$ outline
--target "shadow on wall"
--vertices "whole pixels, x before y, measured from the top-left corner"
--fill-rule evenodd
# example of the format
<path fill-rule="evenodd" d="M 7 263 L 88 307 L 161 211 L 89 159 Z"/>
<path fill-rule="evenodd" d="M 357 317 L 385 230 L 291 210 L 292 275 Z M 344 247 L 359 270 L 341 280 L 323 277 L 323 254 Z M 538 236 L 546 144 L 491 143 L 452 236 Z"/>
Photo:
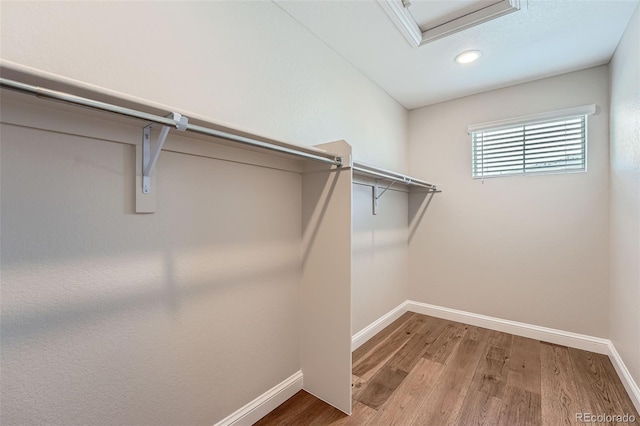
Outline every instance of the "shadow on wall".
<path fill-rule="evenodd" d="M 2 186 L 2 198 L 6 203 L 2 210 L 2 234 L 3 265 L 20 263 L 29 268 L 46 257 L 47 262 L 73 262 L 91 257 L 98 258 L 128 254 L 132 256 L 156 250 L 159 245 L 207 250 L 212 243 L 222 247 L 234 244 L 269 244 L 281 238 L 279 231 L 285 227 L 281 221 L 281 212 L 287 210 L 296 213 L 298 206 L 284 203 L 298 187 L 292 184 L 300 174 L 179 153 L 164 152 L 161 161 L 165 160 L 165 168 L 158 178 L 159 209 L 155 215 L 135 214 L 135 146 L 98 142 L 83 138 L 46 132 L 37 132 L 48 136 L 55 135 L 59 139 L 38 139 L 28 135 L 31 147 L 41 143 L 49 150 L 40 154 L 45 157 L 55 150 L 60 150 L 48 163 L 34 157 L 26 168 L 18 166 L 30 152 L 22 153 L 16 148 L 22 144 L 9 133 L 3 143 L 3 177 L 7 177 L 7 184 Z M 216 188 L 202 186 L 195 197 L 192 192 L 193 184 L 169 183 L 171 176 L 182 173 L 185 179 L 202 177 L 214 182 Z M 286 197 L 256 196 L 258 192 L 273 194 L 265 190 L 282 182 L 287 188 L 277 192 Z M 113 150 L 119 151 L 123 166 L 115 169 L 103 167 L 113 161 Z M 82 155 L 74 153 L 68 141 L 84 142 Z M 170 206 L 189 206 L 191 216 L 174 217 L 185 212 Z M 252 227 L 248 230 L 224 225 L 241 221 Z M 44 182 L 37 190 L 27 191 L 32 181 Z M 255 222 L 256 208 L 263 208 L 262 222 Z M 87 152 L 94 148 L 102 162 L 94 161 Z M 281 225 L 277 228 L 261 225 L 272 220 Z M 242 179 L 229 179 L 226 174 L 230 170 Z M 232 192 L 252 194 L 245 197 L 231 197 Z M 182 164 L 195 172 L 181 173 Z M 207 171 L 213 168 L 223 170 L 217 174 Z M 44 169 L 47 173 L 37 175 L 36 169 Z M 112 185 L 121 181 L 121 191 Z M 208 224 L 206 230 L 193 224 Z M 194 166 L 186 162 L 200 161 Z M 216 161 L 213 166 L 204 163 Z M 227 196 L 217 196 L 218 192 Z"/>
<path fill-rule="evenodd" d="M 407 227 L 406 214 L 396 216 L 396 211 L 397 205 L 407 205 L 409 192 L 403 189 L 396 189 L 391 187 L 379 198 L 378 202 L 377 215 L 374 211 L 375 196 L 374 194 L 375 188 L 373 184 L 353 181 L 354 215 L 353 229 L 356 234 L 360 232 L 383 231 L 392 231 Z M 406 200 L 399 197 L 406 196 Z M 377 191 L 380 195 L 381 190 Z"/>
<path fill-rule="evenodd" d="M 386 252 L 393 252 L 399 249 L 407 246 L 407 233 L 402 230 L 395 232 L 386 232 L 382 233 L 373 231 L 354 234 L 353 239 L 352 252 L 354 256 L 367 256 L 373 258 L 376 254 L 380 254 Z"/>
<path fill-rule="evenodd" d="M 426 191 L 422 192 L 411 192 L 409 196 L 408 221 L 409 219 L 409 234 L 408 241 L 411 242 L 417 230 L 419 225 L 429 206 L 435 194 L 434 192 L 429 192 Z"/>
<path fill-rule="evenodd" d="M 319 230 L 324 219 L 341 173 L 347 172 L 343 169 L 331 169 L 331 170 L 320 172 L 313 172 L 319 174 L 326 174 L 326 179 L 321 179 L 313 180 L 313 185 L 308 185 L 305 189 L 304 199 L 313 199 L 318 200 L 316 204 L 307 208 L 303 207 L 302 216 L 302 233 L 303 237 L 302 256 L 302 264 L 303 268 L 307 264 L 308 258 L 313 247 Z M 322 203 L 322 206 L 319 210 L 317 207 L 318 203 Z M 323 194 L 328 185 L 328 189 L 323 197 Z"/>
<path fill-rule="evenodd" d="M 201 300 L 205 297 L 223 294 L 231 289 L 248 288 L 291 279 L 291 275 L 299 270 L 298 260 L 290 261 L 284 257 L 280 263 L 271 263 L 243 268 L 234 268 L 233 273 L 204 280 L 208 274 L 200 271 L 189 279 L 176 277 L 176 258 L 171 252 L 164 255 L 162 277 L 139 275 L 140 280 L 126 283 L 125 287 L 136 291 L 119 291 L 107 290 L 103 295 L 73 304 L 62 302 L 63 296 L 42 307 L 26 304 L 23 309 L 14 307 L 11 313 L 3 312 L 1 326 L 2 344 L 5 349 L 24 341 L 44 335 L 59 333 L 125 313 L 156 309 L 162 306 L 168 311 L 178 311 L 185 302 Z M 77 284 L 95 290 L 95 286 L 103 286 L 101 282 L 92 282 L 90 279 Z M 183 282 L 193 280 L 188 285 Z M 42 280 L 44 286 L 47 280 Z"/>

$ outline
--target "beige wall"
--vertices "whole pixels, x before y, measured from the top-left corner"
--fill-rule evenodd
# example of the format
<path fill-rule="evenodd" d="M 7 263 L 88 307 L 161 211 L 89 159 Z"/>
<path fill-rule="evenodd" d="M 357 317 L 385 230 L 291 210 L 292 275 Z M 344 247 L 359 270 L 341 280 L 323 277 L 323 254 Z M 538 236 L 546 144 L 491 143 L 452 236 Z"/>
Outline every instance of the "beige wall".
<path fill-rule="evenodd" d="M 153 216 L 132 214 L 133 146 L 108 142 L 119 139 L 101 133 L 104 141 L 2 125 L 2 424 L 101 424 L 213 424 L 297 371 L 300 366 L 299 303 L 301 256 L 301 179 L 299 174 L 221 162 L 211 159 L 174 153 L 162 154 L 158 168 L 158 210 Z M 173 107 L 177 110 L 306 146 L 343 138 L 353 145 L 357 159 L 393 169 L 406 169 L 406 110 L 273 4 L 268 2 L 122 3 L 113 2 L 39 3 L 2 2 L 2 59 Z M 370 314 L 364 308 L 363 317 L 377 317 L 384 312 Z M 137 141 L 141 129 L 130 130 Z"/>
<path fill-rule="evenodd" d="M 402 171 L 407 168 L 406 131 L 407 111 L 271 1 L 160 2 L 4 2 L 0 4 L 2 46 L 0 52 L 2 59 L 172 107 L 182 112 L 293 143 L 312 145 L 338 140 L 347 140 L 354 148 L 354 154 L 360 161 Z"/>
<path fill-rule="evenodd" d="M 444 192 L 434 197 L 410 243 L 410 297 L 419 301 L 486 315 L 601 337 L 608 336 L 608 241 L 609 237 L 608 190 L 608 66 L 594 68 L 484 93 L 411 111 L 409 120 L 410 138 L 410 172 L 443 185 Z M 471 178 L 471 142 L 466 130 L 468 125 L 576 106 L 597 103 L 600 112 L 589 118 L 588 173 L 486 179 L 482 182 Z"/>
<path fill-rule="evenodd" d="M 371 187 L 353 184 L 353 247 L 352 251 L 353 267 L 352 292 L 352 333 L 356 333 L 396 307 L 408 298 L 408 198 L 408 193 L 391 190 L 386 191 L 379 200 L 378 215 L 372 215 L 372 196 Z M 356 181 L 371 184 L 370 180 L 360 178 L 356 176 Z"/>
<path fill-rule="evenodd" d="M 640 287 L 640 8 L 637 8 L 611 62 L 610 67 L 611 111 L 610 117 L 611 137 L 610 153 L 611 229 L 611 238 L 610 327 L 610 337 L 625 363 L 636 383 L 640 383 Z"/>
<path fill-rule="evenodd" d="M 2 124 L 2 424 L 212 424 L 299 369 L 298 304 L 300 224 L 300 175 L 173 153 L 162 153 L 158 173 L 159 205 L 155 215 L 133 214 L 133 146 L 12 126 Z M 260 211 L 261 221 L 255 220 L 255 211 Z"/>

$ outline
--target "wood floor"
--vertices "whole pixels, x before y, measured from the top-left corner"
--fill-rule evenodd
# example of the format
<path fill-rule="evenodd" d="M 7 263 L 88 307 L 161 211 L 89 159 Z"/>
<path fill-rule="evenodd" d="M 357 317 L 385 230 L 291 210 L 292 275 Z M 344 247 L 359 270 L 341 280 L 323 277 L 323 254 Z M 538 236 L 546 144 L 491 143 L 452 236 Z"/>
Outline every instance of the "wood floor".
<path fill-rule="evenodd" d="M 353 354 L 353 415 L 348 416 L 304 391 L 299 392 L 255 425 L 279 425 L 544 425 L 580 424 L 575 413 L 589 413 L 593 415 L 633 415 L 637 421 L 630 423 L 588 423 L 593 424 L 640 424 L 640 418 L 607 356 L 408 312 L 359 348 Z"/>

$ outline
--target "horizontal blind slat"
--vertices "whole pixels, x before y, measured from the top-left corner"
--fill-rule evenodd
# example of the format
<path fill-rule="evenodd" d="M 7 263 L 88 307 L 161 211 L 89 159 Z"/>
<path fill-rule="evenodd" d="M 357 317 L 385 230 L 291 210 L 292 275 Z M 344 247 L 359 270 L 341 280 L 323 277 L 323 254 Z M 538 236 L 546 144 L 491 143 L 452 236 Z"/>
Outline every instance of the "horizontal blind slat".
<path fill-rule="evenodd" d="M 533 146 L 526 145 L 524 149 L 527 153 L 532 152 L 547 150 L 574 149 L 572 147 L 578 146 L 580 147 L 584 145 L 582 139 L 574 139 L 561 143 L 532 144 Z M 501 156 L 507 154 L 524 151 L 521 144 L 519 147 L 513 146 L 506 147 L 502 149 L 494 149 L 490 150 L 476 149 L 476 153 L 484 158 L 490 158 L 496 156 Z"/>
<path fill-rule="evenodd" d="M 530 143 L 534 143 L 540 141 L 540 142 L 544 141 L 561 140 L 571 138 L 580 138 L 584 132 L 580 132 L 576 132 L 556 134 L 546 134 L 539 137 L 526 137 L 525 140 Z"/>
<path fill-rule="evenodd" d="M 581 129 L 584 125 L 584 123 L 576 123 L 572 124 L 561 124 L 552 126 L 535 128 L 530 128 L 526 126 L 523 128 L 525 133 L 533 135 L 543 133 L 563 131 L 568 131 L 577 130 Z"/>
<path fill-rule="evenodd" d="M 529 159 L 525 160 L 525 168 L 541 167 L 547 164 L 557 164 L 561 163 L 568 164 L 582 164 L 582 159 L 578 158 L 554 157 L 550 158 L 545 158 Z"/>

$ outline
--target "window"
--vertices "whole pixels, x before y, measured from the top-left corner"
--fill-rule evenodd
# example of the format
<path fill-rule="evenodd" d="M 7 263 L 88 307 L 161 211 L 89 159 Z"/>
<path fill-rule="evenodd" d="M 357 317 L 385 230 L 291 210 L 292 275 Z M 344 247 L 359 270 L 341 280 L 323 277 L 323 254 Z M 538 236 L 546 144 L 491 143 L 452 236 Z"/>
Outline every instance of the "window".
<path fill-rule="evenodd" d="M 588 106 L 508 120 L 469 127 L 472 140 L 472 174 L 474 178 L 480 178 L 513 175 L 524 175 L 536 173 L 560 173 L 586 171 L 587 147 L 587 116 L 595 111 L 595 106 Z"/>

